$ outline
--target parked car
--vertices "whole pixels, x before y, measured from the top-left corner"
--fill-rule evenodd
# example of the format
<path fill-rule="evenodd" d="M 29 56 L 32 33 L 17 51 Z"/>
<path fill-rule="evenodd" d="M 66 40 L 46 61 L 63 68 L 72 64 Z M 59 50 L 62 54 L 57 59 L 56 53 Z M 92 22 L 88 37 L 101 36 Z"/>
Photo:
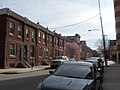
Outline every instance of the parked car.
<path fill-rule="evenodd" d="M 68 57 L 66 56 L 57 56 L 52 59 L 54 60 L 51 60 L 50 67 L 51 68 L 55 68 L 59 66 L 59 65 L 64 63 L 65 61 L 69 61 Z"/>
<path fill-rule="evenodd" d="M 85 60 L 85 62 L 89 62 L 94 64 L 97 68 L 96 68 L 98 72 L 101 77 L 101 82 L 103 82 L 103 68 L 100 63 L 102 63 L 97 60 Z"/>
<path fill-rule="evenodd" d="M 77 61 L 73 58 L 69 58 L 69 61 Z"/>
<path fill-rule="evenodd" d="M 87 62 L 71 61 L 67 61 L 69 62 L 66 62 L 62 64 L 54 71 L 49 71 L 49 72 L 51 75 L 41 82 L 39 83 L 38 90 L 102 90 L 102 86 L 100 82 L 100 78 L 97 74 L 96 71 L 95 67 L 96 68 L 94 64 Z"/>
<path fill-rule="evenodd" d="M 98 67 L 103 75 L 104 71 L 104 60 L 102 58 L 98 57 L 91 57 L 87 59 L 84 61 L 88 60 L 86 61 L 95 61 L 92 63 L 98 62 Z"/>

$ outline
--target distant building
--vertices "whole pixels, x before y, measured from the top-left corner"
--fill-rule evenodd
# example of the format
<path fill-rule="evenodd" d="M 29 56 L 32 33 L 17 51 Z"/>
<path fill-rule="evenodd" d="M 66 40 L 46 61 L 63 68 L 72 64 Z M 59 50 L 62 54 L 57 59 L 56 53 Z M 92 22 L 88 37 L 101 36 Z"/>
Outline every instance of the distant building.
<path fill-rule="evenodd" d="M 118 0 L 113 0 L 114 2 L 114 8 L 115 14 L 116 28 L 116 49 L 117 59 L 117 63 L 120 63 L 120 1 Z"/>
<path fill-rule="evenodd" d="M 68 44 L 72 43 L 76 43 L 76 44 L 78 48 L 77 52 L 74 56 L 74 57 L 76 60 L 80 60 L 80 35 L 79 34 L 75 34 L 75 36 L 67 36 L 65 37 L 69 39 L 67 40 L 71 40 L 68 42 Z"/>
<path fill-rule="evenodd" d="M 85 60 L 86 58 L 87 50 L 86 41 L 80 41 L 80 53 L 81 57 L 80 58 L 81 60 Z"/>
<path fill-rule="evenodd" d="M 80 47 L 81 45 L 80 54 L 81 58 L 80 56 L 81 60 L 85 60 L 86 58 L 93 57 L 99 57 L 99 55 L 97 51 L 96 50 L 92 50 L 91 48 L 87 46 L 86 41 L 80 41 Z"/>

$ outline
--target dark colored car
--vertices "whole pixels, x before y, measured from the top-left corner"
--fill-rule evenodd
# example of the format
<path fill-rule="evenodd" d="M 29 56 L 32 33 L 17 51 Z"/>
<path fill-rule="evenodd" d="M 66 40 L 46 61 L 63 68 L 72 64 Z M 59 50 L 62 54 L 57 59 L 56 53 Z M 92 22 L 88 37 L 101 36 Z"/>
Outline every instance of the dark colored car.
<path fill-rule="evenodd" d="M 103 68 L 98 60 L 85 60 L 85 62 L 89 62 L 94 64 L 97 68 L 96 68 L 98 72 L 98 73 L 101 77 L 101 82 L 103 82 Z"/>
<path fill-rule="evenodd" d="M 92 63 L 84 62 L 72 61 L 68 61 L 70 62 L 66 62 L 61 65 L 54 71 L 49 71 L 51 75 L 52 76 L 50 76 L 41 82 L 39 83 L 38 90 L 102 90 L 102 85 L 101 85 L 99 77 L 98 77 L 96 72 L 96 68 Z"/>
<path fill-rule="evenodd" d="M 91 62 L 95 64 L 98 68 L 98 70 L 99 68 L 102 75 L 104 72 L 104 63 L 103 59 L 99 58 L 101 57 L 98 57 L 94 58 L 96 57 L 92 57 L 85 60 L 86 61 Z"/>

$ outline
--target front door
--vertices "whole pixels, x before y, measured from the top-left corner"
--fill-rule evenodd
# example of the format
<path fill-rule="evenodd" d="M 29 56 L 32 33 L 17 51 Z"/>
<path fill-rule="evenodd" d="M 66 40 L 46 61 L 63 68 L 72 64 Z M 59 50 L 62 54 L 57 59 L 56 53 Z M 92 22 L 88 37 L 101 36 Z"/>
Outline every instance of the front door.
<path fill-rule="evenodd" d="M 19 49 L 19 61 L 21 61 L 22 57 L 22 48 L 20 44 Z"/>
<path fill-rule="evenodd" d="M 27 61 L 27 45 L 24 45 L 24 60 Z"/>

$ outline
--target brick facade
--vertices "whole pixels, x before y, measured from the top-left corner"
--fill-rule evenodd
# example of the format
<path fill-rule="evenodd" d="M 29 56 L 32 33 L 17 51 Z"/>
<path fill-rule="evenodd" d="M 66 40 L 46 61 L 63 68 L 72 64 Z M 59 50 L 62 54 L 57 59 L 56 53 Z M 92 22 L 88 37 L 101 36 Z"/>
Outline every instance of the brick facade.
<path fill-rule="evenodd" d="M 117 61 L 115 62 L 120 63 L 120 48 L 119 50 L 120 46 L 120 1 L 118 0 L 113 0 L 114 2 L 114 8 L 115 14 L 116 28 L 116 47 L 117 47 L 116 51 L 117 57 Z"/>
<path fill-rule="evenodd" d="M 51 31 L 49 29 L 42 26 L 38 24 L 36 24 L 26 18 L 19 15 L 7 8 L 5 8 L 0 10 L 0 43 L 1 41 L 0 48 L 0 68 L 6 68 L 15 67 L 20 63 L 22 63 L 27 66 L 27 65 L 29 66 L 33 60 L 35 65 L 39 65 L 44 61 L 48 63 L 49 63 L 52 58 L 57 55 L 65 55 L 66 44 L 66 40 L 65 37 L 61 36 L 61 35 Z"/>

